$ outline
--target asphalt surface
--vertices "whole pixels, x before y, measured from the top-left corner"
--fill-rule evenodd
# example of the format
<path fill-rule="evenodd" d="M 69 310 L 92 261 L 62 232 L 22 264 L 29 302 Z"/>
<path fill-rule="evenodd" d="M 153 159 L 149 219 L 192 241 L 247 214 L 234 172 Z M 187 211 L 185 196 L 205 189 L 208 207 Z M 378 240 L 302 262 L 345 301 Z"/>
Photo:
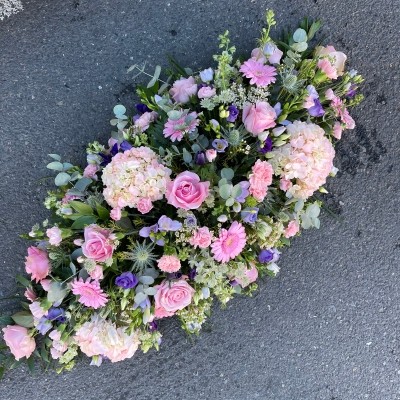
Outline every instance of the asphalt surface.
<path fill-rule="evenodd" d="M 70 373 L 37 372 L 33 377 L 24 368 L 8 373 L 0 385 L 0 400 L 128 399 L 293 400 L 400 400 L 400 344 L 399 340 L 400 290 L 399 168 L 400 14 L 398 0 L 358 0 L 200 1 L 190 0 L 150 1 L 106 0 L 24 0 L 24 11 L 0 23 L 0 238 L 1 269 L 0 296 L 13 294 L 15 273 L 22 272 L 26 243 L 17 237 L 47 215 L 42 203 L 48 186 L 39 179 L 46 175 L 47 153 L 59 152 L 65 160 L 83 161 L 86 141 L 106 139 L 111 129 L 108 122 L 114 105 L 119 101 L 128 106 L 133 102 L 133 83 L 125 69 L 134 63 L 147 60 L 150 66 L 165 65 L 166 55 L 171 53 L 183 64 L 197 68 L 208 66 L 217 48 L 216 35 L 228 28 L 240 52 L 250 51 L 260 28 L 263 11 L 268 7 L 274 8 L 281 28 L 291 25 L 305 15 L 323 18 L 326 39 L 348 54 L 351 65 L 366 77 L 365 102 L 353 113 L 359 128 L 346 133 L 338 149 L 337 165 L 341 171 L 329 185 L 328 205 L 337 213 L 336 218 L 324 213 L 321 230 L 306 231 L 282 256 L 280 276 L 263 283 L 255 298 L 236 298 L 223 311 L 217 306 L 207 328 L 199 338 L 189 339 L 174 320 L 162 324 L 164 339 L 161 351 L 137 355 L 127 362 L 90 367 L 86 358 Z M 12 303 L 0 302 L 1 311 L 12 307 Z"/>

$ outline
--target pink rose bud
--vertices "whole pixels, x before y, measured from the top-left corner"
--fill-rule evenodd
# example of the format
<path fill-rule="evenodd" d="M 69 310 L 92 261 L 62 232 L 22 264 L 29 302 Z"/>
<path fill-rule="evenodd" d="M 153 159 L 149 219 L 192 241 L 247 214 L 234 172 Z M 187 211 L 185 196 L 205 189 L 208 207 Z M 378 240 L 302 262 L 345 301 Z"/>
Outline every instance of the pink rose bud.
<path fill-rule="evenodd" d="M 207 86 L 205 87 L 200 88 L 198 92 L 198 96 L 200 99 L 205 98 L 209 98 L 213 96 L 215 96 L 216 92 L 215 88 L 212 88 Z"/>
<path fill-rule="evenodd" d="M 94 224 L 87 226 L 84 230 L 84 235 L 85 241 L 82 246 L 82 250 L 84 255 L 88 258 L 94 260 L 98 262 L 104 262 L 112 257 L 113 252 L 115 247 L 113 241 L 114 236 L 110 230 L 102 228 Z"/>
<path fill-rule="evenodd" d="M 295 235 L 299 232 L 299 226 L 297 222 L 298 221 L 292 220 L 294 221 L 290 221 L 287 227 L 284 231 L 284 236 L 287 238 L 293 237 Z"/>
<path fill-rule="evenodd" d="M 166 196 L 168 203 L 177 208 L 187 209 L 186 210 L 199 208 L 208 195 L 210 182 L 200 182 L 200 177 L 192 172 L 186 171 L 181 173 L 172 181 L 167 184 Z"/>
<path fill-rule="evenodd" d="M 28 248 L 28 256 L 26 257 L 25 266 L 26 272 L 31 275 L 31 280 L 35 280 L 38 282 L 45 278 L 49 273 L 51 268 L 50 261 L 48 257 L 47 252 L 36 247 L 32 246 Z"/>
<path fill-rule="evenodd" d="M 46 235 L 48 236 L 50 245 L 59 246 L 62 241 L 62 231 L 56 226 L 46 230 Z"/>
<path fill-rule="evenodd" d="M 169 92 L 174 100 L 175 102 L 184 104 L 190 102 L 190 96 L 196 95 L 197 91 L 197 85 L 193 76 L 188 78 L 180 78 L 179 80 L 175 81 L 172 87 Z"/>
<path fill-rule="evenodd" d="M 153 207 L 153 205 L 150 199 L 146 198 L 141 198 L 143 199 L 140 199 L 137 205 L 137 207 L 138 211 L 142 214 L 146 214 L 151 211 L 151 210 Z"/>
<path fill-rule="evenodd" d="M 198 247 L 203 249 L 208 247 L 211 245 L 212 239 L 212 235 L 208 227 L 201 227 L 194 232 L 192 237 L 189 239 L 189 243 L 196 248 Z"/>
<path fill-rule="evenodd" d="M 207 150 L 206 151 L 206 157 L 208 161 L 208 162 L 212 162 L 217 156 L 217 151 L 214 149 L 209 149 Z"/>
<path fill-rule="evenodd" d="M 243 110 L 243 122 L 247 131 L 251 133 L 255 136 L 266 130 L 275 126 L 276 125 L 275 120 L 277 118 L 276 111 L 266 102 L 256 102 L 256 104 L 246 103 Z"/>
<path fill-rule="evenodd" d="M 4 339 L 11 352 L 14 356 L 16 360 L 18 360 L 24 357 L 29 358 L 34 351 L 36 347 L 35 341 L 29 334 L 27 328 L 16 325 L 8 325 L 2 329 L 4 335 Z"/>
<path fill-rule="evenodd" d="M 118 208 L 113 208 L 110 213 L 110 216 L 113 220 L 118 221 L 120 220 L 122 215 L 121 212 L 121 208 L 117 207 Z"/>

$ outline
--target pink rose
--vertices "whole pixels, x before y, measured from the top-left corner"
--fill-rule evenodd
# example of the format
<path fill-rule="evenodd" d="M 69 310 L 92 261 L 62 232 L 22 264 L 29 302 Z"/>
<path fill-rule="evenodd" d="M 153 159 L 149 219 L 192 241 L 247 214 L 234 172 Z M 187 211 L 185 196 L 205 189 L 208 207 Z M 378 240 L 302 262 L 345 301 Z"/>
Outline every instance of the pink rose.
<path fill-rule="evenodd" d="M 209 247 L 212 241 L 212 237 L 211 232 L 210 232 L 208 227 L 201 227 L 194 232 L 192 237 L 189 239 L 189 243 L 196 248 L 198 247 L 203 249 Z"/>
<path fill-rule="evenodd" d="M 212 88 L 208 86 L 206 86 L 201 88 L 200 88 L 198 92 L 198 96 L 200 99 L 205 98 L 209 98 L 213 96 L 215 96 L 216 92 L 215 88 Z"/>
<path fill-rule="evenodd" d="M 156 112 L 152 111 L 153 112 L 146 112 L 141 115 L 135 122 L 134 124 L 135 128 L 139 128 L 141 132 L 145 132 L 149 127 L 151 123 L 155 121 L 157 119 L 158 115 Z"/>
<path fill-rule="evenodd" d="M 29 334 L 27 328 L 16 325 L 8 325 L 2 329 L 4 335 L 4 339 L 11 352 L 14 356 L 16 360 L 24 357 L 29 358 L 34 351 L 36 347 L 35 341 Z"/>
<path fill-rule="evenodd" d="M 247 269 L 245 272 L 245 279 L 242 279 L 237 277 L 236 276 L 235 281 L 239 283 L 242 288 L 244 288 L 248 286 L 250 284 L 256 281 L 258 277 L 258 271 L 255 265 L 253 264 L 251 269 Z"/>
<path fill-rule="evenodd" d="M 96 164 L 88 164 L 85 169 L 82 176 L 96 180 L 98 179 L 96 173 L 98 172 L 99 168 Z"/>
<path fill-rule="evenodd" d="M 324 47 L 321 46 L 316 49 L 316 55 L 322 57 L 326 56 L 325 60 L 328 60 L 335 72 L 330 76 L 327 74 L 331 79 L 337 79 L 338 76 L 342 76 L 344 74 L 345 64 L 347 57 L 343 52 L 336 51 L 334 47 L 330 46 Z M 318 63 L 318 67 L 322 69 Z"/>
<path fill-rule="evenodd" d="M 49 258 L 46 251 L 38 249 L 37 247 L 32 246 L 28 248 L 28 256 L 26 257 L 25 266 L 26 272 L 31 275 L 31 280 L 35 280 L 38 282 L 45 278 L 49 274 L 51 267 Z"/>
<path fill-rule="evenodd" d="M 103 268 L 102 266 L 97 264 L 94 269 L 90 272 L 89 271 L 89 276 L 94 280 L 99 281 L 104 278 L 103 273 Z"/>
<path fill-rule="evenodd" d="M 143 214 L 147 214 L 153 207 L 153 205 L 150 199 L 146 198 L 141 198 L 138 203 L 137 206 L 138 211 Z"/>
<path fill-rule="evenodd" d="M 113 242 L 114 236 L 110 230 L 102 228 L 94 224 L 87 226 L 84 230 L 84 237 L 85 241 L 82 245 L 82 251 L 85 256 L 90 259 L 94 260 L 98 262 L 103 262 L 111 258 L 115 247 Z"/>
<path fill-rule="evenodd" d="M 333 135 L 336 139 L 340 140 L 342 135 L 343 129 L 341 124 L 337 121 L 336 121 L 333 128 Z"/>
<path fill-rule="evenodd" d="M 217 156 L 217 151 L 214 149 L 209 149 L 207 150 L 206 151 L 206 157 L 208 161 L 208 162 L 212 162 Z"/>
<path fill-rule="evenodd" d="M 177 208 L 188 209 L 198 209 L 208 195 L 210 182 L 200 182 L 199 176 L 192 172 L 186 171 L 179 174 L 174 181 L 167 183 L 166 197 L 169 203 Z"/>
<path fill-rule="evenodd" d="M 251 133 L 255 136 L 270 128 L 274 127 L 276 125 L 275 120 L 277 117 L 275 110 L 266 102 L 256 102 L 256 104 L 246 103 L 244 106 L 242 119 L 244 124 L 247 131 Z"/>
<path fill-rule="evenodd" d="M 169 92 L 174 100 L 178 103 L 186 103 L 190 101 L 190 96 L 196 95 L 197 91 L 197 85 L 193 76 L 188 78 L 180 78 L 179 80 L 175 81 L 172 87 Z"/>
<path fill-rule="evenodd" d="M 299 232 L 299 226 L 297 222 L 298 221 L 292 220 L 294 221 L 290 221 L 288 225 L 284 231 L 284 236 L 287 238 L 293 237 L 295 235 Z"/>
<path fill-rule="evenodd" d="M 157 286 L 157 292 L 154 297 L 155 303 L 155 317 L 158 318 L 168 317 L 174 315 L 176 311 L 180 310 L 186 307 L 191 303 L 192 297 L 195 291 L 184 279 L 181 279 L 176 281 L 170 281 L 164 280 L 161 284 Z"/>
<path fill-rule="evenodd" d="M 118 221 L 121 219 L 121 208 L 117 207 L 118 208 L 113 208 L 110 213 L 110 216 L 113 220 Z"/>
<path fill-rule="evenodd" d="M 62 231 L 56 226 L 46 230 L 46 235 L 48 236 L 50 245 L 59 246 L 62 241 Z"/>
<path fill-rule="evenodd" d="M 164 255 L 157 261 L 158 267 L 159 269 L 164 272 L 172 273 L 177 272 L 181 267 L 180 259 L 173 255 Z"/>

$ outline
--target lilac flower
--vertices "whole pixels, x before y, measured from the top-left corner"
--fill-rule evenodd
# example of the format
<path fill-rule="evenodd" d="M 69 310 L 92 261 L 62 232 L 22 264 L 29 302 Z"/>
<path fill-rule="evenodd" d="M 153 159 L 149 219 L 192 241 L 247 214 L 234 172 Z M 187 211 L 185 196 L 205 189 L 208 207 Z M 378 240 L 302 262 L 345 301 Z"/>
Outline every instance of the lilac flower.
<path fill-rule="evenodd" d="M 197 221 L 196 217 L 192 214 L 188 214 L 185 220 L 185 226 L 189 228 L 195 228 L 197 225 Z"/>
<path fill-rule="evenodd" d="M 203 82 L 208 82 L 212 81 L 214 72 L 212 68 L 208 68 L 200 72 L 200 77 Z"/>
<path fill-rule="evenodd" d="M 224 139 L 216 139 L 212 142 L 212 146 L 216 149 L 218 153 L 223 153 L 228 146 L 228 142 Z"/>
<path fill-rule="evenodd" d="M 351 84 L 349 89 L 346 94 L 346 97 L 351 98 L 353 98 L 356 94 L 356 92 L 358 88 L 356 85 L 352 84 Z"/>
<path fill-rule="evenodd" d="M 52 323 L 46 317 L 42 317 L 36 327 L 37 330 L 43 335 L 45 335 L 52 327 Z"/>
<path fill-rule="evenodd" d="M 241 211 L 241 217 L 244 223 L 254 224 L 257 221 L 259 208 L 255 207 L 250 207 L 252 208 L 245 208 L 245 209 Z"/>
<path fill-rule="evenodd" d="M 271 137 L 267 137 L 264 142 L 262 148 L 259 142 L 258 145 L 258 151 L 263 154 L 267 154 L 266 153 L 271 151 L 273 146 L 273 142 Z"/>
<path fill-rule="evenodd" d="M 138 103 L 137 105 L 136 103 L 136 108 L 138 112 L 142 114 L 146 112 L 151 112 L 151 110 L 147 107 L 148 106 L 142 103 Z"/>
<path fill-rule="evenodd" d="M 325 113 L 325 112 L 319 99 L 314 99 L 314 106 L 313 106 L 308 109 L 309 114 L 314 117 L 320 117 L 324 115 Z"/>
<path fill-rule="evenodd" d="M 51 307 L 48 312 L 47 316 L 46 317 L 49 321 L 53 321 L 63 323 L 66 321 L 65 312 L 66 311 L 62 308 L 59 308 Z"/>
<path fill-rule="evenodd" d="M 236 201 L 240 203 L 244 203 L 249 194 L 249 190 L 250 183 L 247 181 L 240 181 L 239 184 L 241 188 L 241 192 L 240 195 L 235 198 Z"/>
<path fill-rule="evenodd" d="M 173 220 L 165 215 L 164 215 L 159 218 L 158 223 L 158 230 L 162 232 L 163 231 L 167 232 L 168 231 L 177 231 L 182 228 L 182 224 L 178 221 Z"/>
<path fill-rule="evenodd" d="M 120 145 L 120 149 L 123 151 L 130 150 L 133 146 L 128 142 L 124 140 Z"/>
<path fill-rule="evenodd" d="M 206 162 L 205 153 L 203 152 L 198 151 L 195 156 L 194 158 L 195 164 L 200 165 L 204 165 Z"/>
<path fill-rule="evenodd" d="M 157 239 L 159 240 L 155 241 L 155 234 L 159 231 L 158 226 L 158 224 L 155 224 L 149 227 L 143 227 L 139 232 L 139 236 L 146 238 L 151 238 L 149 239 L 153 242 L 156 242 L 157 245 L 164 246 L 164 242 L 165 243 L 163 239 Z"/>
<path fill-rule="evenodd" d="M 124 289 L 131 289 L 135 287 L 138 283 L 139 282 L 137 277 L 131 272 L 125 272 L 120 275 L 116 277 L 115 282 L 116 285 Z"/>
<path fill-rule="evenodd" d="M 262 249 L 258 257 L 259 262 L 262 263 L 268 263 L 272 261 L 274 257 L 274 253 L 272 250 L 264 249 Z"/>
<path fill-rule="evenodd" d="M 232 123 L 236 121 L 237 117 L 238 117 L 239 111 L 236 107 L 237 106 L 232 105 L 228 107 L 229 115 L 227 119 L 227 121 Z"/>
<path fill-rule="evenodd" d="M 276 115 L 278 118 L 281 113 L 282 111 L 281 103 L 279 102 L 277 103 L 276 103 L 274 107 L 273 107 L 276 113 Z"/>

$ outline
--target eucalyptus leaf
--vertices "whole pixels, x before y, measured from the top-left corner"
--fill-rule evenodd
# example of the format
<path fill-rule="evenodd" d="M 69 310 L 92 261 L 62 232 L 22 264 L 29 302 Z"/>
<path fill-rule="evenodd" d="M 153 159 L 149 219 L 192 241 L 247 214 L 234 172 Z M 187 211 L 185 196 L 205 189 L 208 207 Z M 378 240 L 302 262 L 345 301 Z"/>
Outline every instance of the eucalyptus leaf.
<path fill-rule="evenodd" d="M 295 43 L 291 45 L 291 48 L 295 50 L 295 51 L 300 53 L 305 51 L 306 49 L 307 51 L 308 46 L 307 42 L 298 42 L 300 43 Z"/>
<path fill-rule="evenodd" d="M 115 106 L 113 110 L 114 114 L 119 118 L 121 116 L 125 114 L 126 110 L 126 109 L 123 105 L 119 104 Z"/>
<path fill-rule="evenodd" d="M 33 316 L 30 312 L 26 311 L 20 311 L 11 316 L 11 317 L 16 324 L 26 328 L 30 328 L 34 326 L 34 323 Z"/>
<path fill-rule="evenodd" d="M 191 162 L 193 158 L 190 152 L 187 151 L 186 148 L 183 148 L 183 158 L 184 162 L 188 164 L 191 163 Z"/>
<path fill-rule="evenodd" d="M 145 285 L 150 285 L 154 283 L 154 278 L 150 276 L 141 276 L 139 279 L 139 281 Z"/>
<path fill-rule="evenodd" d="M 49 169 L 57 171 L 63 171 L 63 164 L 61 162 L 57 161 L 53 161 L 53 162 L 48 163 L 46 167 Z"/>
<path fill-rule="evenodd" d="M 63 186 L 69 183 L 71 176 L 68 174 L 64 172 L 60 172 L 55 178 L 55 185 L 58 186 Z"/>
<path fill-rule="evenodd" d="M 61 303 L 63 299 L 64 299 L 68 292 L 67 285 L 57 281 L 52 281 L 49 286 L 49 289 L 47 295 L 47 300 L 52 303 Z"/>
<path fill-rule="evenodd" d="M 70 264 L 70 268 L 73 276 L 74 275 L 75 275 L 77 271 L 76 268 L 75 264 L 71 262 Z"/>
<path fill-rule="evenodd" d="M 74 188 L 75 189 L 81 192 L 84 192 L 85 190 L 93 181 L 92 179 L 86 177 L 82 177 L 75 183 Z"/>
<path fill-rule="evenodd" d="M 156 83 L 160 75 L 161 71 L 161 66 L 157 65 L 155 68 L 155 71 L 152 78 L 148 84 L 147 83 L 147 88 L 149 88 L 153 87 Z"/>
<path fill-rule="evenodd" d="M 81 248 L 77 248 L 79 249 L 76 249 L 72 252 L 71 257 L 73 260 L 77 260 L 77 258 L 83 256 L 83 252 Z"/>
<path fill-rule="evenodd" d="M 299 28 L 294 32 L 293 37 L 293 39 L 296 43 L 305 42 L 307 41 L 307 32 L 303 29 Z"/>
<path fill-rule="evenodd" d="M 157 292 L 157 289 L 153 287 L 149 287 L 145 289 L 144 288 L 144 293 L 148 295 L 155 296 Z"/>
<path fill-rule="evenodd" d="M 179 111 L 175 110 L 172 110 L 167 113 L 167 114 L 169 118 L 170 119 L 176 121 L 174 120 L 178 120 L 181 116 L 183 114 Z"/>
<path fill-rule="evenodd" d="M 242 191 L 242 187 L 238 184 L 234 186 L 232 190 L 232 197 L 235 198 L 239 197 L 241 195 Z"/>
<path fill-rule="evenodd" d="M 196 143 L 191 146 L 191 147 L 193 151 L 193 152 L 197 153 L 195 152 L 199 152 L 201 151 L 201 147 Z"/>
<path fill-rule="evenodd" d="M 231 197 L 227 199 L 225 204 L 226 204 L 227 207 L 230 207 L 234 204 L 235 200 L 233 197 Z"/>
<path fill-rule="evenodd" d="M 317 203 L 312 203 L 314 204 L 309 205 L 306 210 L 306 214 L 311 218 L 316 218 L 319 216 L 320 212 L 320 208 Z"/>
<path fill-rule="evenodd" d="M 147 299 L 147 295 L 145 293 L 141 292 L 139 293 L 137 293 L 134 298 L 134 302 L 137 304 L 139 304 L 146 300 Z"/>
<path fill-rule="evenodd" d="M 219 189 L 219 193 L 221 197 L 222 198 L 226 200 L 227 199 L 231 196 L 231 194 L 233 186 L 232 184 L 223 184 L 225 185 L 221 185 Z"/>
<path fill-rule="evenodd" d="M 229 182 L 234 176 L 234 171 L 230 168 L 223 168 L 221 171 L 221 177 L 227 179 Z"/>
<path fill-rule="evenodd" d="M 48 154 L 49 156 L 50 157 L 55 160 L 58 161 L 59 161 L 61 160 L 61 156 L 57 154 Z"/>

